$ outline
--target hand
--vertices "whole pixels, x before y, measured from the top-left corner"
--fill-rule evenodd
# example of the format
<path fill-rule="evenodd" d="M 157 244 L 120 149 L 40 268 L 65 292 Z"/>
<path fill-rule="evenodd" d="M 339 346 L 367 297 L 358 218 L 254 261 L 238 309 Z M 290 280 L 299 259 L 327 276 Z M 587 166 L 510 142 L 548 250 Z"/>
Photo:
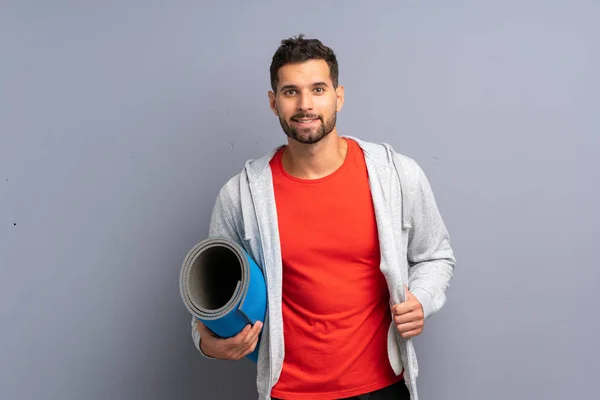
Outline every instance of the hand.
<path fill-rule="evenodd" d="M 397 329 L 402 338 L 409 339 L 422 333 L 424 324 L 424 312 L 421 304 L 415 296 L 409 291 L 407 286 L 405 284 L 406 301 L 395 305 L 392 308 L 392 312 Z"/>
<path fill-rule="evenodd" d="M 201 349 L 207 356 L 227 360 L 239 360 L 245 357 L 254 351 L 258 342 L 258 337 L 263 325 L 260 321 L 256 322 L 253 326 L 249 324 L 240 332 L 236 336 L 229 338 L 221 338 L 215 335 L 203 324 L 197 319 L 197 326 L 201 339 L 200 341 Z"/>

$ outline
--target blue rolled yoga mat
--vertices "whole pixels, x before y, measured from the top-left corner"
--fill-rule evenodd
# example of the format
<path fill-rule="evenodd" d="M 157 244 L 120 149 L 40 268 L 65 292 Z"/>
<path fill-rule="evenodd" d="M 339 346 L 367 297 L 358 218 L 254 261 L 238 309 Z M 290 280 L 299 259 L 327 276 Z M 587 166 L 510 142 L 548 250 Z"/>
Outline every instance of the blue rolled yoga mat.
<path fill-rule="evenodd" d="M 245 250 L 238 244 L 228 239 L 212 238 L 203 240 L 190 250 L 183 261 L 180 274 L 180 294 L 186 307 L 192 315 L 198 319 L 216 335 L 223 338 L 228 338 L 236 335 L 248 324 L 253 324 L 259 321 L 264 322 L 267 304 L 267 294 L 263 272 Z M 246 357 L 257 363 L 259 346 L 257 345 L 254 351 Z"/>

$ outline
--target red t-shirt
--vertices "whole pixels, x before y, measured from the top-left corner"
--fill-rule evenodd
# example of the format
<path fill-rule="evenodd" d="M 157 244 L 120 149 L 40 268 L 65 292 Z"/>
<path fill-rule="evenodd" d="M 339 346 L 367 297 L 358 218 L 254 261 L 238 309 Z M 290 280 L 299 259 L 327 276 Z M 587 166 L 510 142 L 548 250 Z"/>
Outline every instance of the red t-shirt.
<path fill-rule="evenodd" d="M 271 397 L 290 399 L 339 398 L 355 396 L 380 389 L 399 380 L 389 364 L 387 350 L 387 335 L 391 320 L 387 284 L 379 268 L 380 262 L 378 235 L 365 162 L 362 150 L 356 142 L 346 138 L 348 145 L 347 155 L 342 166 L 333 173 L 321 179 L 309 180 L 298 179 L 286 173 L 281 162 L 282 149 L 271 159 L 283 263 L 282 304 L 284 330 L 285 356 L 281 376 L 272 391 Z"/>

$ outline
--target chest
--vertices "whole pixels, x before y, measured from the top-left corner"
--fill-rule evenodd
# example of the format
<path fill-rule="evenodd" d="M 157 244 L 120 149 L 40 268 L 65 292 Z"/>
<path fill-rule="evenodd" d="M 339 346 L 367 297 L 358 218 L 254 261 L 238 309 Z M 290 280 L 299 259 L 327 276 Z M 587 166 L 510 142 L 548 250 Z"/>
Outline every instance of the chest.
<path fill-rule="evenodd" d="M 315 252 L 326 254 L 330 257 L 351 257 L 356 259 L 365 258 L 372 259 L 379 250 L 378 232 L 367 175 L 355 174 L 354 179 L 337 179 L 313 185 L 275 185 L 275 195 L 283 260 L 301 257 L 309 252 Z"/>

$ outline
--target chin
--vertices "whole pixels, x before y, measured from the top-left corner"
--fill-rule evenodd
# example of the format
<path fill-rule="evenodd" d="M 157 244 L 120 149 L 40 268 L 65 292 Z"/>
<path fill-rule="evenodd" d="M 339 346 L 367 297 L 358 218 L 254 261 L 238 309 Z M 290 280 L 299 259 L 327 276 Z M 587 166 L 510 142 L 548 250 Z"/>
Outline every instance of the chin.
<path fill-rule="evenodd" d="M 307 133 L 300 133 L 296 135 L 295 134 L 292 138 L 301 143 L 306 144 L 314 144 L 320 141 L 326 137 L 328 135 L 324 135 L 319 132 L 309 132 Z"/>

